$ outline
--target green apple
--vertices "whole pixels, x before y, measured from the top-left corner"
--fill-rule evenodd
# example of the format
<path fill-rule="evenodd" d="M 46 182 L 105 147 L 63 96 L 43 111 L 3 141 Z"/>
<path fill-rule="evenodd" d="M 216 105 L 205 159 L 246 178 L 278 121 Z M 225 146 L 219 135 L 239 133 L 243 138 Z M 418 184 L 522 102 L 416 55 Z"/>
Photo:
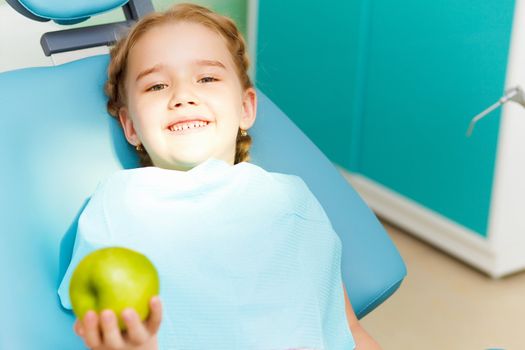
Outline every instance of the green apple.
<path fill-rule="evenodd" d="M 78 265 L 73 273 L 70 284 L 69 293 L 74 313 L 78 318 L 82 319 L 87 311 L 93 310 L 99 313 L 103 310 L 108 309 L 113 310 L 117 316 L 120 329 L 125 330 L 125 325 L 121 317 L 121 312 L 128 307 L 134 308 L 143 321 L 149 316 L 149 302 L 151 298 L 159 293 L 159 280 L 157 270 L 148 258 L 142 254 L 130 249 L 118 247 L 110 247 L 97 250 L 84 257 Z"/>

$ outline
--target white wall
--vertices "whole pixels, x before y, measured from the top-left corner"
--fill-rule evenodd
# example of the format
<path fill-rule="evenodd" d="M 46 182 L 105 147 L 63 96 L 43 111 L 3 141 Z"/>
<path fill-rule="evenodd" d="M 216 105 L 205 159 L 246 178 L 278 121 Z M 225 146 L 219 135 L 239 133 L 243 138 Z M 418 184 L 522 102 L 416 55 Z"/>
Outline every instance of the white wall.
<path fill-rule="evenodd" d="M 525 266 L 525 120 L 525 108 L 514 102 L 507 102 L 503 108 L 499 137 L 497 158 L 489 224 L 489 239 L 497 251 L 501 252 L 501 258 L 498 262 L 498 269 L 510 271 L 521 269 Z M 525 0 L 517 0 L 516 4 L 506 80 L 506 89 L 518 86 L 525 90 Z"/>
<path fill-rule="evenodd" d="M 7 71 L 19 68 L 34 66 L 47 66 L 52 65 L 51 59 L 45 56 L 40 45 L 40 37 L 44 32 L 60 29 L 60 26 L 51 22 L 39 22 L 33 21 L 21 15 L 4 2 L 0 6 L 0 72 Z"/>

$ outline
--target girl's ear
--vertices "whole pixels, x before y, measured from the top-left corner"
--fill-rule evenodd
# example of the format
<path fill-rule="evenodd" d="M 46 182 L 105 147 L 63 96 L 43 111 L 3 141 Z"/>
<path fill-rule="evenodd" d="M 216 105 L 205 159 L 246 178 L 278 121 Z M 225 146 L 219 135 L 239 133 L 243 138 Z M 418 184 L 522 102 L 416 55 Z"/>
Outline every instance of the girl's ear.
<path fill-rule="evenodd" d="M 255 121 L 256 117 L 257 103 L 257 99 L 256 92 L 254 88 L 249 88 L 245 90 L 243 95 L 242 108 L 242 115 L 240 123 L 240 128 L 244 130 L 251 128 Z"/>
<path fill-rule="evenodd" d="M 121 107 L 118 114 L 120 122 L 127 140 L 131 145 L 136 146 L 141 143 L 139 138 L 134 127 L 133 122 L 126 107 Z"/>

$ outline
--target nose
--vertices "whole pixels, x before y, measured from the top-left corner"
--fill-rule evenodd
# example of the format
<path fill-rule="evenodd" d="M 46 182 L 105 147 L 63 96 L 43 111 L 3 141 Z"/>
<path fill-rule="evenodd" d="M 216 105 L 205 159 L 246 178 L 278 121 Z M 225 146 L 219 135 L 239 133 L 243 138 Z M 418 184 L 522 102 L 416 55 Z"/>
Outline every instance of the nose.
<path fill-rule="evenodd" d="M 172 95 L 169 104 L 170 108 L 179 108 L 185 106 L 198 106 L 198 99 L 192 90 L 191 87 L 179 85 L 179 86 L 173 88 Z"/>

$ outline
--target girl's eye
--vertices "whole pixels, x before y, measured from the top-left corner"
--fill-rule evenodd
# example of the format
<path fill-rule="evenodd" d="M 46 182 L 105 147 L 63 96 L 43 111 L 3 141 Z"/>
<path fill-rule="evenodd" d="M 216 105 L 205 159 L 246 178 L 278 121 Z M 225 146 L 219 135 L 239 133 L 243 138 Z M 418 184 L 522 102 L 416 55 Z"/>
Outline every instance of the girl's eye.
<path fill-rule="evenodd" d="M 159 91 L 163 89 L 168 85 L 162 83 L 160 84 L 156 84 L 147 89 L 147 91 Z"/>
<path fill-rule="evenodd" d="M 206 83 L 218 81 L 219 80 L 215 78 L 210 76 L 206 76 L 208 77 L 204 77 L 198 80 L 198 82 Z"/>

